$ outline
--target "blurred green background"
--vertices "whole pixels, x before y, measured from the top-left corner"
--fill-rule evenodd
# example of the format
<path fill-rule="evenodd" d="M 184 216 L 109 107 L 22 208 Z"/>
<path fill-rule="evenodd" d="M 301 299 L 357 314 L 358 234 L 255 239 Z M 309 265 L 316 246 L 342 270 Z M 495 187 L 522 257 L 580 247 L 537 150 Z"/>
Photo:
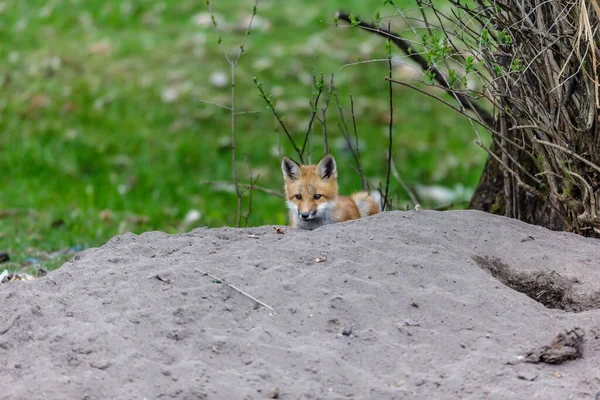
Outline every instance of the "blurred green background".
<path fill-rule="evenodd" d="M 158 230 L 174 233 L 202 226 L 216 227 L 236 224 L 236 196 L 229 185 L 207 185 L 203 181 L 231 181 L 230 112 L 198 101 L 198 99 L 230 106 L 230 69 L 218 45 L 205 1 L 173 0 L 164 1 L 30 0 L 0 2 L 0 249 L 9 253 L 12 262 L 0 265 L 18 269 L 37 262 L 47 268 L 57 267 L 77 249 L 98 246 L 120 232 Z M 308 126 L 313 74 L 334 74 L 341 101 L 349 120 L 349 94 L 353 95 L 364 171 L 373 187 L 385 180 L 388 124 L 387 62 L 368 62 L 344 67 L 348 63 L 386 58 L 385 41 L 353 27 L 334 27 L 334 12 L 341 8 L 370 21 L 378 10 L 383 16 L 395 14 L 395 9 L 380 0 L 343 0 L 289 2 L 259 0 L 258 15 L 243 56 L 236 69 L 236 108 L 258 112 L 236 116 L 238 170 L 241 182 L 249 183 L 248 165 L 260 186 L 282 191 L 278 142 L 284 155 L 295 157 L 284 135 L 275 131 L 275 121 L 251 80 L 255 75 L 268 93 L 277 96 L 277 108 L 300 143 Z M 423 207 L 463 206 L 475 187 L 486 156 L 473 142 L 476 137 L 468 121 L 444 106 L 408 88 L 394 86 L 394 139 L 393 154 L 400 176 L 419 194 Z M 252 12 L 253 0 L 213 0 L 213 10 L 227 52 L 236 53 Z M 331 149 L 339 164 L 341 192 L 360 189 L 360 181 L 339 129 L 337 108 L 332 100 L 327 115 Z M 248 226 L 286 223 L 287 214 L 282 198 L 255 191 Z M 394 77 L 410 81 L 422 79 L 395 48 L 398 59 L 394 67 Z M 312 159 L 317 161 L 322 155 L 321 126 L 316 123 Z M 392 192 L 400 209 L 410 202 L 406 194 L 392 178 Z M 416 7 L 412 0 L 397 0 L 396 5 L 403 8 Z M 396 30 L 404 30 L 403 20 L 397 17 L 390 20 Z"/>

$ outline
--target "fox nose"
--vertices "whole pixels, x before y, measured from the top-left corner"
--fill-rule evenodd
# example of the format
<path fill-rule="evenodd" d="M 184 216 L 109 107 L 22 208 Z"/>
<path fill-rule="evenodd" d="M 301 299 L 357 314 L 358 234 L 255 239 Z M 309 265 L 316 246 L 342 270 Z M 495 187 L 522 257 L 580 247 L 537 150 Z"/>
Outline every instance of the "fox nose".
<path fill-rule="evenodd" d="M 307 212 L 302 212 L 301 214 L 301 218 L 305 220 L 309 218 L 309 213 Z"/>

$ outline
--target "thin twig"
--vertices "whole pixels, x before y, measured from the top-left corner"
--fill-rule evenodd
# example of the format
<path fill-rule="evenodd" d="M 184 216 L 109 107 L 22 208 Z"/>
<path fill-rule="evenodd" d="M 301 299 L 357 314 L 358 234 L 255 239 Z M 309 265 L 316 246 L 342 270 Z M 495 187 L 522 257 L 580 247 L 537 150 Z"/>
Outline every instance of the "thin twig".
<path fill-rule="evenodd" d="M 299 158 L 299 160 L 303 165 L 304 161 L 301 150 L 297 146 L 295 142 L 282 120 L 279 116 L 277 112 L 274 104 L 272 100 L 267 97 L 262 87 L 262 84 L 258 81 L 256 77 L 254 77 L 253 80 L 256 86 L 259 90 L 261 96 L 271 110 L 274 116 L 281 126 L 286 134 L 293 147 Z"/>
<path fill-rule="evenodd" d="M 236 291 L 252 300 L 257 303 L 274 312 L 275 312 L 275 309 L 251 295 L 223 279 L 209 273 L 203 271 L 198 268 L 195 268 L 195 271 L 200 272 L 203 276 L 207 276 L 216 281 L 224 283 Z"/>
<path fill-rule="evenodd" d="M 385 77 L 384 79 L 393 83 L 408 87 L 423 94 L 432 98 L 436 100 L 464 116 L 488 130 L 492 130 L 491 126 L 485 124 L 484 121 L 481 121 L 466 113 L 462 110 L 449 103 L 449 102 L 434 94 L 426 91 L 410 83 L 392 79 L 389 77 Z"/>
<path fill-rule="evenodd" d="M 334 87 L 334 76 L 332 72 L 330 80 L 327 97 L 326 97 L 324 106 L 321 110 L 322 119 L 321 117 L 320 122 L 322 125 L 323 130 L 324 150 L 324 154 L 329 154 L 329 147 L 327 133 L 327 129 L 326 114 Z"/>
<path fill-rule="evenodd" d="M 196 98 L 195 101 L 209 105 L 211 105 L 220 108 L 225 109 L 229 111 L 231 111 L 231 107 L 216 103 L 203 100 L 199 99 Z"/>
<path fill-rule="evenodd" d="M 336 99 L 336 103 L 342 124 L 341 126 L 338 122 L 338 126 L 339 126 L 341 131 L 345 138 L 350 136 L 349 135 L 349 130 L 347 125 L 342 107 L 336 90 L 334 90 L 334 95 Z M 353 153 L 351 142 L 350 142 L 349 150 Z"/>
<path fill-rule="evenodd" d="M 363 191 L 368 189 L 365 177 L 362 168 L 360 157 L 360 152 L 358 138 L 356 121 L 354 109 L 354 103 L 352 95 L 350 95 L 351 113 L 352 120 L 353 124 L 353 129 L 355 140 L 355 152 L 356 150 L 355 159 L 357 165 L 357 169 L 361 179 L 361 187 Z"/>
<path fill-rule="evenodd" d="M 236 63 L 232 63 L 231 66 L 231 135 L 232 164 L 232 168 L 233 178 L 235 185 L 236 194 L 237 198 L 237 227 L 240 227 L 241 223 L 242 205 L 242 197 L 241 193 L 239 189 L 239 185 L 237 173 L 236 150 L 235 121 L 235 70 Z"/>
<path fill-rule="evenodd" d="M 443 89 L 454 95 L 457 99 L 465 108 L 473 110 L 484 123 L 491 126 L 494 122 L 494 116 L 478 104 L 473 102 L 465 96 L 452 92 L 450 87 L 447 82 L 445 75 L 434 66 L 430 67 L 426 59 L 412 46 L 404 39 L 400 38 L 398 34 L 394 33 L 389 29 L 382 28 L 363 21 L 357 17 L 357 26 L 371 32 L 384 37 L 389 40 L 402 50 L 403 52 L 419 65 L 423 71 L 431 70 L 435 74 L 435 78 Z M 338 10 L 337 15 L 339 19 L 352 24 L 351 15 Z"/>
<path fill-rule="evenodd" d="M 248 111 L 243 111 L 235 112 L 235 115 L 249 114 L 253 114 L 260 113 L 260 111 L 258 110 L 250 110 Z"/>
<path fill-rule="evenodd" d="M 223 46 L 217 23 L 213 13 L 211 0 L 206 1 L 213 25 L 221 51 L 227 61 L 230 65 L 231 85 L 231 105 L 229 109 L 231 113 L 231 133 L 232 175 L 235 186 L 235 191 L 237 199 L 237 227 L 241 227 L 242 209 L 242 196 L 240 191 L 237 171 L 236 148 L 236 124 L 235 118 L 236 114 L 235 91 L 235 68 L 245 50 L 245 46 L 252 27 L 253 22 L 257 12 L 258 0 L 255 0 L 251 17 L 248 24 L 243 41 L 235 58 L 231 59 Z"/>
<path fill-rule="evenodd" d="M 565 171 L 573 176 L 577 177 L 582 183 L 585 188 L 584 195 L 583 199 L 585 212 L 590 215 L 592 220 L 594 220 L 597 218 L 596 203 L 595 199 L 594 192 L 590 184 L 580 175 L 569 170 Z M 586 205 L 587 202 L 589 202 L 589 205 Z"/>
<path fill-rule="evenodd" d="M 600 173 L 600 167 L 593 163 L 589 161 L 580 155 L 571 150 L 557 144 L 546 141 L 533 138 L 531 142 L 537 143 L 560 150 L 581 161 L 587 165 L 593 168 Z"/>
<path fill-rule="evenodd" d="M 260 175 L 261 174 L 257 175 L 255 179 L 253 179 L 252 170 L 250 167 L 247 157 L 245 157 L 245 163 L 249 173 L 250 182 L 249 187 L 249 194 L 247 211 L 244 217 L 245 221 L 244 223 L 244 227 L 245 229 L 248 225 L 249 216 L 250 216 L 252 208 L 252 196 L 254 188 L 255 183 L 257 182 Z"/>
<path fill-rule="evenodd" d="M 274 196 L 281 198 L 285 198 L 285 195 L 281 192 L 271 189 L 255 185 L 252 185 L 253 190 L 255 190 Z M 235 185 L 231 182 L 223 181 L 201 180 L 200 184 L 214 185 L 221 186 L 231 186 Z M 240 186 L 246 189 L 250 189 L 250 184 L 244 184 L 240 183 Z"/>
<path fill-rule="evenodd" d="M 388 80 L 389 92 L 389 129 L 388 160 L 385 191 L 383 205 L 384 209 L 386 206 L 390 210 L 392 209 L 388 203 L 389 186 L 391 170 L 392 159 L 393 139 L 393 88 L 391 80 L 392 78 L 392 66 L 391 43 L 391 39 L 388 35 L 387 47 L 388 57 L 388 71 L 390 80 Z M 388 33 L 390 30 L 388 24 Z"/>
<path fill-rule="evenodd" d="M 342 124 L 338 123 L 337 125 L 340 130 L 345 141 L 348 149 L 352 155 L 357 165 L 356 171 L 359 175 L 361 179 L 361 186 L 364 191 L 367 186 L 362 167 L 360 160 L 360 155 L 358 147 L 358 142 L 356 138 L 356 149 L 353 145 L 349 130 L 342 107 L 340 103 L 338 95 L 336 90 L 334 88 L 334 94 L 336 101 Z M 353 121 L 355 120 L 353 102 L 351 105 L 351 110 Z M 357 135 L 356 130 L 354 135 Z"/>
<path fill-rule="evenodd" d="M 392 175 L 401 186 L 408 195 L 413 203 L 413 207 L 415 207 L 419 205 L 419 201 L 414 193 L 410 188 L 403 180 L 400 176 L 394 162 L 392 159 L 391 167 Z"/>
<path fill-rule="evenodd" d="M 316 76 L 313 76 L 313 80 L 317 88 L 317 93 L 314 99 L 314 103 L 311 98 L 310 106 L 311 104 L 311 112 L 309 120 L 308 128 L 306 133 L 303 145 L 301 149 L 301 155 L 305 155 L 304 154 L 309 137 L 312 130 L 313 123 L 317 114 L 318 106 L 319 99 L 323 91 L 323 74 L 321 74 L 318 82 Z"/>

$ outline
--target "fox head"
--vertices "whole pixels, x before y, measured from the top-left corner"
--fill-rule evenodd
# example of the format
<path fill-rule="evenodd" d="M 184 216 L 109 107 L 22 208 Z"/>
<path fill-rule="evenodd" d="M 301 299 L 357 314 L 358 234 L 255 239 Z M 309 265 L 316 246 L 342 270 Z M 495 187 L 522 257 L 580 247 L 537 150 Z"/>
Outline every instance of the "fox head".
<path fill-rule="evenodd" d="M 321 159 L 317 165 L 301 165 L 286 157 L 282 158 L 282 168 L 285 184 L 286 200 L 293 217 L 300 221 L 304 221 L 315 220 L 329 217 L 337 199 L 338 191 L 336 163 L 332 155 L 327 155 Z"/>

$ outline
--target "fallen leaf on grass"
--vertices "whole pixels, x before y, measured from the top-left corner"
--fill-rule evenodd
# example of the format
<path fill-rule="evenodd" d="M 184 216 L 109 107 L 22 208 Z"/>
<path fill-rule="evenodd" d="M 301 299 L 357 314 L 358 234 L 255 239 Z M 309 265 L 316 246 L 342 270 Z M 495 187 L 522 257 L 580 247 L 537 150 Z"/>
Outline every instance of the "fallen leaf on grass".
<path fill-rule="evenodd" d="M 9 209 L 3 209 L 5 210 L 0 210 L 0 218 L 10 217 L 19 214 L 20 211 L 19 210 Z"/>
<path fill-rule="evenodd" d="M 51 100 L 49 96 L 42 94 L 34 94 L 30 99 L 30 103 L 28 108 L 26 112 L 30 113 L 42 108 L 46 108 L 51 104 Z"/>
<path fill-rule="evenodd" d="M 125 220 L 136 225 L 146 224 L 150 222 L 150 217 L 145 215 L 144 215 L 129 214 L 125 216 Z"/>
<path fill-rule="evenodd" d="M 111 52 L 112 48 L 112 44 L 107 40 L 103 40 L 95 43 L 90 46 L 88 50 L 89 54 L 100 55 L 105 55 Z"/>
<path fill-rule="evenodd" d="M 102 210 L 99 214 L 99 218 L 104 222 L 111 222 L 113 218 L 113 215 L 111 210 L 105 209 L 106 210 Z"/>

